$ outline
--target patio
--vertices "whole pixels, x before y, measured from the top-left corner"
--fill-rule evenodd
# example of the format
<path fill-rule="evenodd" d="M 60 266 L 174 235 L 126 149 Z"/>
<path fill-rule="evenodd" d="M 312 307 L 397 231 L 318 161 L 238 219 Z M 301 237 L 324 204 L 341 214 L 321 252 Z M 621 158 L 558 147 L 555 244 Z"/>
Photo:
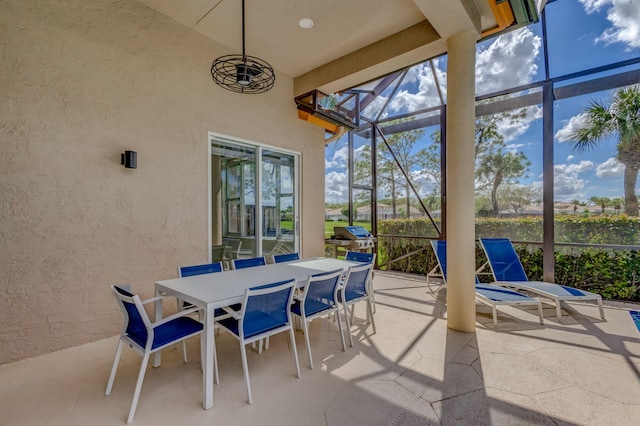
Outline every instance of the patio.
<path fill-rule="evenodd" d="M 494 327 L 489 308 L 478 306 L 476 333 L 460 333 L 447 329 L 443 290 L 435 300 L 428 292 L 423 277 L 377 271 L 375 277 L 378 334 L 363 328 L 364 306 L 357 306 L 354 348 L 342 353 L 335 323 L 322 319 L 310 323 L 315 370 L 308 370 L 303 335 L 295 333 L 302 376 L 296 380 L 285 335 L 274 336 L 269 350 L 260 354 L 248 351 L 254 402 L 251 406 L 247 402 L 237 341 L 222 332 L 217 339 L 221 383 L 215 386 L 214 407 L 207 412 L 201 408 L 202 391 L 198 340 L 189 341 L 189 364 L 182 364 L 179 346 L 164 351 L 161 369 L 148 368 L 134 424 L 211 424 L 320 425 L 539 424 L 640 425 L 640 334 L 627 311 L 638 307 L 605 304 L 606 321 L 601 321 L 595 306 L 575 304 L 565 308 L 562 320 L 557 320 L 553 306 L 545 306 L 545 326 L 538 325 L 536 313 L 508 307 L 499 310 L 499 323 Z M 103 396 L 116 345 L 115 337 L 0 366 L 0 425 L 30 424 L 105 425 L 125 423 L 141 357 L 125 349 L 111 396 Z"/>

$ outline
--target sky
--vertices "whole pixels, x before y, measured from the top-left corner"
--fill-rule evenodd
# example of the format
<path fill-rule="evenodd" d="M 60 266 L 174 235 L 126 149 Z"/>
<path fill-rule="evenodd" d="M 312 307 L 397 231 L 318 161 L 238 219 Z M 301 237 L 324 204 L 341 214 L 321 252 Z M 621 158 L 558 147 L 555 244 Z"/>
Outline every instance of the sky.
<path fill-rule="evenodd" d="M 557 0 L 546 5 L 547 36 L 550 76 L 552 78 L 624 60 L 640 57 L 640 0 Z M 586 200 L 593 196 L 614 198 L 623 196 L 623 167 L 616 159 L 616 137 L 603 139 L 596 149 L 585 152 L 575 151 L 568 136 L 582 120 L 584 108 L 594 99 L 608 105 L 612 90 L 558 101 L 554 105 L 554 197 L 557 201 Z M 481 95 L 544 80 L 542 26 L 539 22 L 478 43 L 476 59 L 476 94 Z M 439 105 L 440 101 L 436 84 L 436 79 L 446 102 L 446 56 L 434 59 L 435 77 L 428 63 L 412 67 L 405 81 L 382 115 L 386 117 Z M 526 117 L 516 123 L 505 121 L 498 125 L 508 150 L 523 152 L 532 163 L 527 174 L 517 183 L 542 187 L 542 112 L 540 106 L 527 107 Z M 326 171 L 326 203 L 347 202 L 347 178 L 346 174 L 347 148 L 344 139 L 327 145 L 325 161 Z M 411 171 L 421 194 L 426 195 L 434 185 L 417 169 Z M 373 116 L 388 99 L 388 92 L 383 94 L 362 113 L 366 116 Z M 415 145 L 417 150 L 431 143 L 430 136 L 435 129 L 426 129 L 424 139 Z M 356 142 L 356 153 L 365 141 Z M 640 69 L 639 64 L 622 70 Z M 562 84 L 582 81 L 578 78 Z"/>

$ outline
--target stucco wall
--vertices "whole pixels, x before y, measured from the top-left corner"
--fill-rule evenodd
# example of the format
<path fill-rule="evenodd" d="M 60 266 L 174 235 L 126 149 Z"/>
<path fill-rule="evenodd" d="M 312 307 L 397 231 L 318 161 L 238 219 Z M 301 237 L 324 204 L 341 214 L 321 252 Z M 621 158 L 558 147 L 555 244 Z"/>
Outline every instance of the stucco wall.
<path fill-rule="evenodd" d="M 291 78 L 278 73 L 274 90 L 262 95 L 242 95 L 226 91 L 213 84 L 209 71 L 211 60 L 230 51 L 132 0 L 89 0 L 65 1 L 0 0 L 0 251 L 0 364 L 117 334 L 123 318 L 109 290 L 110 283 L 129 283 L 146 298 L 153 295 L 153 281 L 176 276 L 177 265 L 207 261 L 207 179 L 208 131 L 302 152 L 302 213 L 303 251 L 306 256 L 323 254 L 324 229 L 324 150 L 322 129 L 297 119 Z M 138 151 L 138 168 L 130 171 L 119 164 L 119 154 L 126 149 Z"/>

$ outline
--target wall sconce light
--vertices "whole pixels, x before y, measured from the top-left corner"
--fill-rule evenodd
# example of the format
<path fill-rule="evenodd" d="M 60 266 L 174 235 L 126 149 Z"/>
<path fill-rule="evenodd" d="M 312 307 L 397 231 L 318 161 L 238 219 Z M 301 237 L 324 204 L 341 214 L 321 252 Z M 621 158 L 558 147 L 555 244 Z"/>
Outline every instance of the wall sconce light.
<path fill-rule="evenodd" d="M 121 154 L 121 164 L 126 168 L 131 168 L 136 169 L 137 167 L 137 152 L 135 151 L 125 151 L 125 152 Z"/>

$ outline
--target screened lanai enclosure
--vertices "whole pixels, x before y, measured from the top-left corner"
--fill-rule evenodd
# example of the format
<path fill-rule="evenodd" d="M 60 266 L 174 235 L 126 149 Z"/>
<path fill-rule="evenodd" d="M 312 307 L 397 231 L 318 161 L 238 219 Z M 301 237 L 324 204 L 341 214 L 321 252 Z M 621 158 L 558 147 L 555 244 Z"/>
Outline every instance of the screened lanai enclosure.
<path fill-rule="evenodd" d="M 475 210 L 475 237 L 507 237 L 513 240 L 532 279 L 545 279 L 592 290 L 614 299 L 640 300 L 636 275 L 639 270 L 640 226 L 637 197 L 640 156 L 640 3 L 636 2 L 557 0 L 548 3 L 536 22 L 478 41 L 476 50 L 475 197 L 468 205 Z M 436 264 L 428 240 L 447 238 L 447 150 L 456 149 L 446 135 L 447 83 L 447 55 L 434 58 L 331 96 L 337 112 L 360 123 L 354 131 L 327 133 L 326 158 L 326 235 L 329 239 L 333 226 L 346 224 L 364 226 L 377 237 L 378 267 L 425 274 Z M 477 249 L 477 266 L 482 274 L 483 252 Z"/>

